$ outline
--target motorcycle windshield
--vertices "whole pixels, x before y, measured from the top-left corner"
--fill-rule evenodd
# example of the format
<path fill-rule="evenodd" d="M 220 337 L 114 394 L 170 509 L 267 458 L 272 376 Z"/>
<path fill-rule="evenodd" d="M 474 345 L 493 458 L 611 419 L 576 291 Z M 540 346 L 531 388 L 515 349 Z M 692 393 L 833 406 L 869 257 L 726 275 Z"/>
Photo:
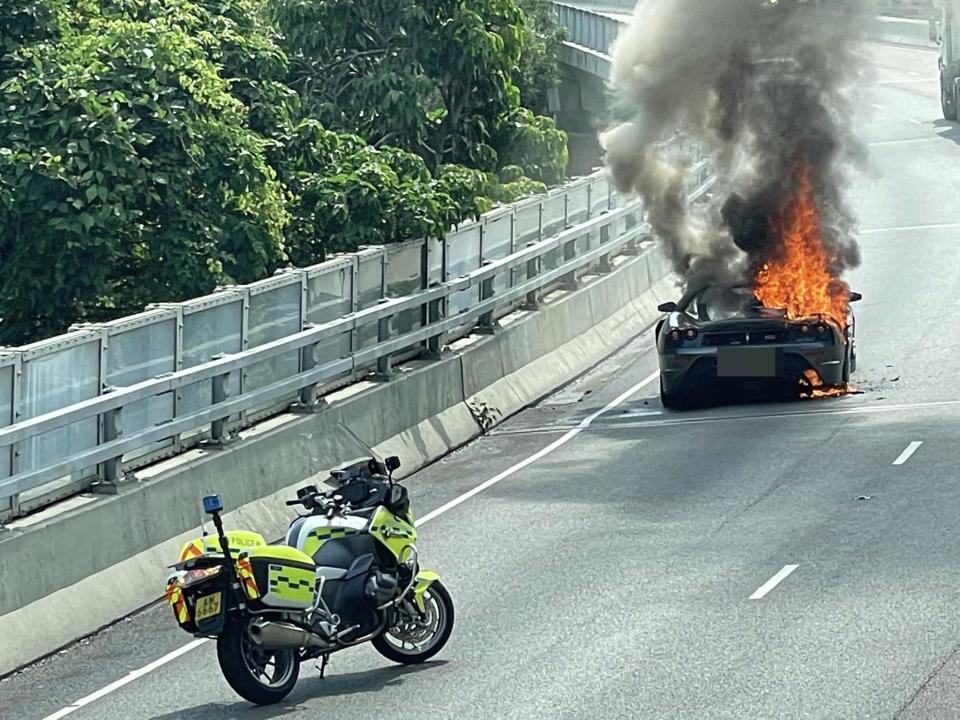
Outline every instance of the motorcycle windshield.
<path fill-rule="evenodd" d="M 369 463 L 371 459 L 383 467 L 383 458 L 360 435 L 345 424 L 337 422 L 325 427 L 322 432 L 310 432 L 303 435 L 304 443 L 310 452 L 312 464 L 319 472 L 330 472 Z"/>

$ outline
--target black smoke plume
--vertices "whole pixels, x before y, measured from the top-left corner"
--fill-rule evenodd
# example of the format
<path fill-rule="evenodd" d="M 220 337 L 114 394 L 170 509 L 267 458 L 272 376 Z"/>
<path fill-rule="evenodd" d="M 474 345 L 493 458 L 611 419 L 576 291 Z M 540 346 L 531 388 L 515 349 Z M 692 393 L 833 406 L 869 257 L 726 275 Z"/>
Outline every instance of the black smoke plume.
<path fill-rule="evenodd" d="M 611 87 L 621 122 L 601 136 L 610 172 L 620 191 L 638 193 L 645 202 L 649 219 L 685 285 L 750 281 L 758 265 L 778 254 L 781 240 L 776 231 L 775 219 L 792 197 L 802 165 L 811 175 L 823 229 L 824 243 L 836 276 L 860 262 L 853 234 L 855 219 L 844 197 L 850 168 L 866 156 L 851 127 L 852 92 L 858 73 L 857 50 L 870 8 L 867 0 L 640 0 L 630 26 L 622 32 L 612 51 Z M 693 208 L 687 203 L 689 154 L 666 142 L 680 130 L 713 158 L 717 175 L 716 204 Z"/>

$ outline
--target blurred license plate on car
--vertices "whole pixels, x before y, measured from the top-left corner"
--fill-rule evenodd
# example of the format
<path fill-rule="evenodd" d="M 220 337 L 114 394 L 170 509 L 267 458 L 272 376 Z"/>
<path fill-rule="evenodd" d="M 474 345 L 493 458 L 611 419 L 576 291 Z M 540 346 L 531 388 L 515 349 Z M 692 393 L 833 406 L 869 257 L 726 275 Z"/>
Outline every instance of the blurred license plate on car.
<path fill-rule="evenodd" d="M 718 348 L 717 363 L 717 377 L 736 378 L 772 378 L 777 377 L 777 355 L 776 348 L 734 347 Z"/>

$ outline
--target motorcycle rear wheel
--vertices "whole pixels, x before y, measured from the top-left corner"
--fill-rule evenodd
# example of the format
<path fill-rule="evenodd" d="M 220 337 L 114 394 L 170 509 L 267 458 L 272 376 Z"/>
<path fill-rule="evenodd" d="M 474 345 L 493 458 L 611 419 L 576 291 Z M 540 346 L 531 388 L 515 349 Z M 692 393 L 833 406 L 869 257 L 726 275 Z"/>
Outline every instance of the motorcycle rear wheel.
<path fill-rule="evenodd" d="M 455 616 L 452 600 L 447 590 L 439 580 L 432 583 L 424 594 L 424 601 L 427 612 L 427 618 L 418 621 L 409 617 L 371 641 L 374 648 L 382 655 L 391 661 L 403 664 L 417 664 L 425 662 L 434 656 L 445 646 L 452 632 Z"/>
<path fill-rule="evenodd" d="M 270 705 L 282 701 L 292 690 L 298 679 L 300 667 L 299 656 L 295 650 L 265 650 L 254 642 L 248 632 L 250 618 L 237 622 L 229 622 L 217 640 L 217 655 L 222 672 L 230 687 L 239 695 L 250 702 L 259 705 Z"/>

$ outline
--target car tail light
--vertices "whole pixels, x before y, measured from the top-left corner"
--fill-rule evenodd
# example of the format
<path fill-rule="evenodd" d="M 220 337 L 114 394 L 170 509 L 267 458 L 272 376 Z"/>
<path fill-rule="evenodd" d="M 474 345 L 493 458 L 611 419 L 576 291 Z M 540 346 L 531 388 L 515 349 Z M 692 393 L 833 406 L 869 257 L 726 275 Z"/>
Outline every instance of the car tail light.
<path fill-rule="evenodd" d="M 668 339 L 673 342 L 681 342 L 683 335 L 679 329 L 673 329 L 668 334 Z"/>
<path fill-rule="evenodd" d="M 693 328 L 687 328 L 683 336 L 688 340 L 694 340 L 697 338 L 698 334 L 697 330 Z"/>
<path fill-rule="evenodd" d="M 827 331 L 828 330 L 827 326 L 823 323 L 818 323 L 816 327 L 816 331 L 818 335 L 824 335 Z"/>

